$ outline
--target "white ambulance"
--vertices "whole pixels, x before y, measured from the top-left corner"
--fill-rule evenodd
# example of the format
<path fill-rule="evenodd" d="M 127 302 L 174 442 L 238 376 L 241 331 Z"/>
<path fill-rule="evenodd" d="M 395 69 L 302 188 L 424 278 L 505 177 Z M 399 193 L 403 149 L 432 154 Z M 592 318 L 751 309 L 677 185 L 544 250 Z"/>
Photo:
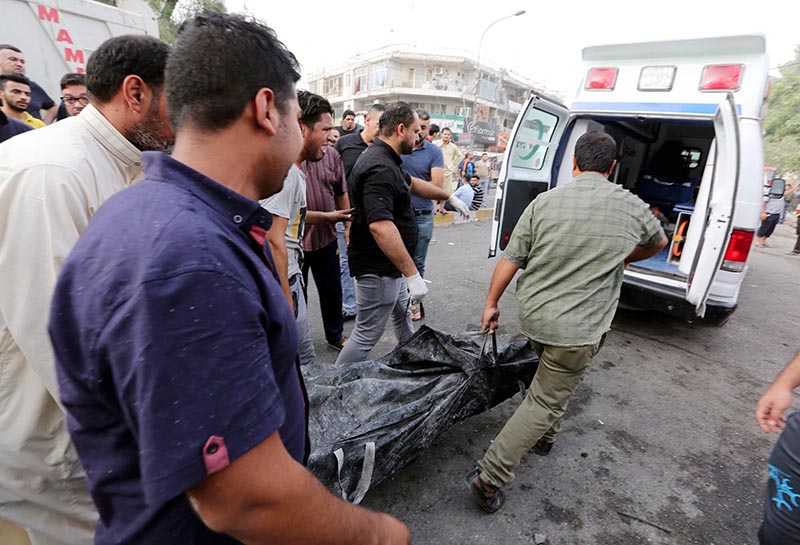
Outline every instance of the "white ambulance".
<path fill-rule="evenodd" d="M 690 321 L 699 319 L 721 325 L 736 308 L 754 236 L 760 220 L 763 178 L 762 118 L 768 90 L 768 64 L 764 37 L 752 35 L 589 47 L 584 49 L 582 82 L 569 108 L 545 97 L 531 94 L 515 123 L 499 177 L 489 257 L 504 249 L 521 212 L 539 193 L 572 181 L 572 158 L 576 141 L 585 131 L 602 130 L 613 136 L 618 146 L 618 164 L 609 179 L 626 188 L 647 202 L 660 220 L 670 242 L 656 257 L 630 265 L 625 271 L 621 302 L 627 306 L 670 313 Z"/>

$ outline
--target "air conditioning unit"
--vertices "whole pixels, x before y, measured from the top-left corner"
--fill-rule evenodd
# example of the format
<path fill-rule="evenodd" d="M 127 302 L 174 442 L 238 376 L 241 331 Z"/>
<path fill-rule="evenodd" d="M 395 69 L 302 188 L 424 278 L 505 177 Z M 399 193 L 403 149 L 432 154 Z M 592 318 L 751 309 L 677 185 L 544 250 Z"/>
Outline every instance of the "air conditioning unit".
<path fill-rule="evenodd" d="M 433 73 L 438 76 L 443 75 L 444 75 L 445 71 L 444 67 L 438 66 L 436 68 L 435 66 Z"/>

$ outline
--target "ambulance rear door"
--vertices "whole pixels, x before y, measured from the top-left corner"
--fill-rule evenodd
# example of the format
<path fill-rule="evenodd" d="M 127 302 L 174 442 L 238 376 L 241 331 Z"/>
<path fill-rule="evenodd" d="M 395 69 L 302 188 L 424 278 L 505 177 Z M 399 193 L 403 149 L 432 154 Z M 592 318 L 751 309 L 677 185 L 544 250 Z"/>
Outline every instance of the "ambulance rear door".
<path fill-rule="evenodd" d="M 698 197 L 687 237 L 686 247 L 694 250 L 692 255 L 684 255 L 679 269 L 688 275 L 686 291 L 686 300 L 695 306 L 698 317 L 703 317 L 709 293 L 722 264 L 733 227 L 733 220 L 740 177 L 741 148 L 739 120 L 733 94 L 728 92 L 726 99 L 719 107 L 714 118 L 715 140 L 713 163 L 706 166 L 712 168 L 711 178 L 701 186 L 701 193 Z"/>
<path fill-rule="evenodd" d="M 531 93 L 516 121 L 504 157 L 498 181 L 489 253 L 489 257 L 493 257 L 507 245 L 513 230 L 523 211 L 536 196 L 554 186 L 559 157 L 558 150 L 569 116 L 569 110 L 561 104 L 545 97 Z"/>

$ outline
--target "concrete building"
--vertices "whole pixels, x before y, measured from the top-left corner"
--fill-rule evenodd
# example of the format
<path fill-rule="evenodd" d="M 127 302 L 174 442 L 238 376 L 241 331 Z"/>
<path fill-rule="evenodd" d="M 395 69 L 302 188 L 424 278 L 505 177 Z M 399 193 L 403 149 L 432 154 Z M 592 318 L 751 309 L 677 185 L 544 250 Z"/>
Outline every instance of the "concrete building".
<path fill-rule="evenodd" d="M 462 52 L 444 54 L 423 52 L 409 45 L 392 45 L 354 57 L 339 65 L 326 67 L 306 75 L 305 79 L 310 91 L 324 96 L 330 101 L 338 117 L 346 109 L 364 113 L 374 102 L 391 102 L 402 100 L 431 113 L 432 123 L 451 129 L 459 146 L 478 150 L 503 151 L 508 135 L 528 93 L 532 90 L 560 98 L 560 93 L 552 91 L 509 70 L 481 60 L 480 67 L 476 59 Z"/>

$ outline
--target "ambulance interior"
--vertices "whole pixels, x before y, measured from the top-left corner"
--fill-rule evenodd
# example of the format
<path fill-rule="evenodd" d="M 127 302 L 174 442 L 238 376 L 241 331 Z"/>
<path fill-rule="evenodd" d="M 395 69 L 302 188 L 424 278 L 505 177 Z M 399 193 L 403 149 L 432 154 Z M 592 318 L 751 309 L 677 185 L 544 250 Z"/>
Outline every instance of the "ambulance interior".
<path fill-rule="evenodd" d="M 579 120 L 578 124 L 585 124 L 587 130 L 602 130 L 614 137 L 618 147 L 618 163 L 609 179 L 631 191 L 648 204 L 661 223 L 667 236 L 669 243 L 659 254 L 647 260 L 635 263 L 636 267 L 661 275 L 685 277 L 678 269 L 685 239 L 714 137 L 714 129 L 712 121 L 684 120 L 661 120 L 634 118 L 623 119 Z M 578 136 L 585 132 L 576 126 Z"/>

